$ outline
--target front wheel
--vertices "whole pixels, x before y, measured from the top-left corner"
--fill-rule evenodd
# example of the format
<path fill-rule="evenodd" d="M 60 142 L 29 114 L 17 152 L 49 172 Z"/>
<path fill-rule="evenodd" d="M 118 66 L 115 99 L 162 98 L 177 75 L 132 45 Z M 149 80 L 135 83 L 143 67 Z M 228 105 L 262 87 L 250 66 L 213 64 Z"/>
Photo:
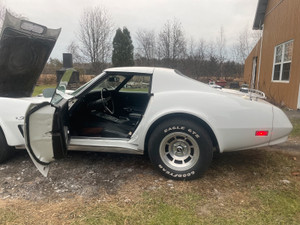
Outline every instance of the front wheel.
<path fill-rule="evenodd" d="M 213 154 L 212 147 L 212 143 L 210 138 L 206 131 L 202 127 L 191 121 L 183 119 L 171 119 L 164 122 L 156 127 L 152 133 L 149 140 L 148 149 L 150 159 L 152 162 L 163 175 L 170 179 L 183 180 L 190 180 L 202 176 L 207 169 L 211 162 Z"/>

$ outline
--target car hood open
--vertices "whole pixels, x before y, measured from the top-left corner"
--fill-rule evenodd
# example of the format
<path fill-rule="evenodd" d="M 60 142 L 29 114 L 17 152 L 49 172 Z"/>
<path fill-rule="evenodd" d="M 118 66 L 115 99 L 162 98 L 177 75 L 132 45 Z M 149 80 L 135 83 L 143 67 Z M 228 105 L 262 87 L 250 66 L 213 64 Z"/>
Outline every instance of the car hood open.
<path fill-rule="evenodd" d="M 61 29 L 48 29 L 47 27 L 28 21 L 17 18 L 6 12 L 6 14 L 2 29 L 0 44 L 0 97 L 30 97 L 32 93 L 39 76 L 43 69 L 60 33 Z"/>

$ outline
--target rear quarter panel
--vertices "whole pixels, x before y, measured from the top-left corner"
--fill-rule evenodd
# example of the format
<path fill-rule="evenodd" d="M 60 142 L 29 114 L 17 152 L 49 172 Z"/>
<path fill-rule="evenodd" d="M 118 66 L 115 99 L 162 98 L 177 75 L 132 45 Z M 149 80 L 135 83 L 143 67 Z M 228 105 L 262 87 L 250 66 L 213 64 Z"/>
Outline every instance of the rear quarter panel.
<path fill-rule="evenodd" d="M 204 84 L 186 77 L 179 75 L 174 71 L 173 73 L 169 70 L 159 69 L 154 72 L 153 76 L 152 91 L 153 95 L 150 100 L 147 109 L 139 126 L 132 137 L 133 142 L 137 142 L 140 149 L 144 149 L 144 143 L 148 130 L 155 121 L 164 116 L 176 113 L 183 113 L 192 115 L 202 120 L 211 128 L 215 135 L 221 152 L 245 149 L 268 144 L 270 140 L 270 135 L 263 137 L 256 137 L 254 133 L 258 130 L 268 130 L 271 135 L 273 118 L 272 105 L 264 102 L 254 101 L 230 94 L 224 93 L 220 90 L 216 90 Z"/>
<path fill-rule="evenodd" d="M 174 92 L 157 93 L 151 98 L 144 117 L 134 135 L 139 135 L 139 147 L 141 148 L 144 142 L 148 130 L 155 121 L 164 116 L 176 113 L 190 114 L 204 121 L 213 131 L 217 139 L 219 146 L 221 152 L 245 149 L 264 144 L 268 144 L 271 136 L 263 137 L 255 137 L 255 131 L 260 130 L 268 130 L 270 133 L 272 129 L 272 106 L 268 104 L 245 100 L 238 97 L 228 97 L 221 94 L 220 95 L 213 93 L 186 91 L 178 91 Z"/>

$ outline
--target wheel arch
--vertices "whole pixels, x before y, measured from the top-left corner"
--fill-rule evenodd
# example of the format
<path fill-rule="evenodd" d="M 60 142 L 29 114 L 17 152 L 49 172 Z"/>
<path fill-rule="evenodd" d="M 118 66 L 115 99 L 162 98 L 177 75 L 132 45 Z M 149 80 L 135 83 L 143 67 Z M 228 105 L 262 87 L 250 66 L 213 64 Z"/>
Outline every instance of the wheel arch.
<path fill-rule="evenodd" d="M 146 156 L 148 153 L 148 145 L 149 139 L 154 129 L 163 121 L 171 119 L 176 118 L 188 119 L 193 121 L 206 130 L 210 137 L 214 148 L 214 151 L 220 152 L 219 149 L 219 144 L 216 136 L 212 129 L 205 121 L 198 117 L 187 113 L 171 113 L 173 114 L 168 114 L 161 117 L 156 120 L 150 127 L 147 132 L 144 145 L 144 152 Z"/>
<path fill-rule="evenodd" d="M 17 123 L 14 127 L 14 124 L 8 124 L 4 122 L 6 121 L 0 119 L 0 130 L 1 130 L 8 145 L 14 147 L 12 146 L 24 145 L 24 140 L 21 127 L 19 126 L 22 124 Z"/>
<path fill-rule="evenodd" d="M 0 133 L 2 133 L 4 136 L 5 139 L 6 139 L 6 136 L 4 130 L 3 130 L 0 122 Z M 0 121 L 1 122 L 1 121 Z"/>
<path fill-rule="evenodd" d="M 7 137 L 5 136 L 7 136 L 6 132 L 5 127 L 2 122 L 0 118 L 0 131 L 4 136 L 4 137 L 6 140 L 7 142 Z"/>

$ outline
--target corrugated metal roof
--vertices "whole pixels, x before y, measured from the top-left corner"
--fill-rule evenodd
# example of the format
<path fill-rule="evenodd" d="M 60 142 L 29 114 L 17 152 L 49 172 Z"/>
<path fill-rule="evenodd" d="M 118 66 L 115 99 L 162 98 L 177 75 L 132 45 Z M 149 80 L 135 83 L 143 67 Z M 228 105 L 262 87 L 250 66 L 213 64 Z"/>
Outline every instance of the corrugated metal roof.
<path fill-rule="evenodd" d="M 265 16 L 268 3 L 268 0 L 259 0 L 258 3 L 255 17 L 253 27 L 254 30 L 262 29 L 262 25 L 264 24 L 264 18 Z"/>

